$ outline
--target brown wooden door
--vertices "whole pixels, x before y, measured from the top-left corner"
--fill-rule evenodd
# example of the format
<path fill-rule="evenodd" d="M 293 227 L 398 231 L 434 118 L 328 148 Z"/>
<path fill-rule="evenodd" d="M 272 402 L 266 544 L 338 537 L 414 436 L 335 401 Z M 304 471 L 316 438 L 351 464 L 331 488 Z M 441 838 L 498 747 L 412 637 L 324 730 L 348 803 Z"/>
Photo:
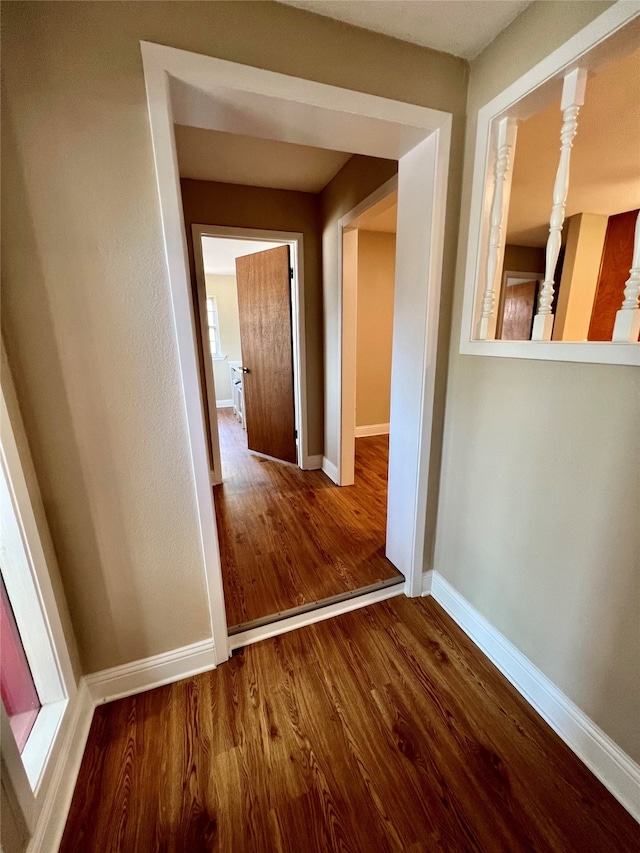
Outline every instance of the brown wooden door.
<path fill-rule="evenodd" d="M 236 259 L 236 270 L 242 355 L 245 416 L 249 449 L 293 463 L 297 461 L 295 430 L 291 310 L 289 246 L 282 246 Z"/>
<path fill-rule="evenodd" d="M 530 340 L 531 332 L 535 308 L 537 281 L 529 281 L 506 287 L 501 336 L 501 340 Z"/>

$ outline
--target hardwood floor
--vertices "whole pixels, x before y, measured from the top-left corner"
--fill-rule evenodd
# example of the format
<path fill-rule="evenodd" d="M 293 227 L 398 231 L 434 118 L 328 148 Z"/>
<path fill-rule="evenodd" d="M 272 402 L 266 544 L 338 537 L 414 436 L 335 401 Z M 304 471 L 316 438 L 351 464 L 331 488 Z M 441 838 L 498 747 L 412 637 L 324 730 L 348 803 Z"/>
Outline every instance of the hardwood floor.
<path fill-rule="evenodd" d="M 399 597 L 245 648 L 215 671 L 97 708 L 60 851 L 66 853 L 203 853 L 207 851 L 288 851 L 298 853 L 410 851 L 580 853 L 639 851 L 640 827 L 527 704 L 433 600 Z"/>
<path fill-rule="evenodd" d="M 306 471 L 250 453 L 247 449 L 246 434 L 233 416 L 231 409 L 219 409 L 223 485 L 213 487 L 220 541 L 227 622 L 232 626 L 367 586 L 400 574 L 384 555 L 386 516 L 388 436 L 357 439 L 356 444 L 356 481 L 354 486 L 339 488 L 321 471 Z"/>

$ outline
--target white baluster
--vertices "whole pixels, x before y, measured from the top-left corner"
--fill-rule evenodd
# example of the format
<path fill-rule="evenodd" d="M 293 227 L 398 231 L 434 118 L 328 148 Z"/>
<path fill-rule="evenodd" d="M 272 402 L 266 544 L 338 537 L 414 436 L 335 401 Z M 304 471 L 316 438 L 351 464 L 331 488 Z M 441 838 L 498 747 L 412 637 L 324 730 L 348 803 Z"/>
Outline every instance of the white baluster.
<path fill-rule="evenodd" d="M 637 342 L 640 330 L 640 212 L 636 220 L 634 239 L 633 259 L 629 278 L 626 282 L 624 293 L 624 299 L 621 309 L 617 311 L 612 339 L 616 342 Z"/>
<path fill-rule="evenodd" d="M 551 341 L 554 317 L 551 310 L 554 296 L 554 276 L 561 246 L 561 236 L 565 215 L 565 208 L 569 185 L 570 154 L 577 128 L 577 119 L 580 107 L 584 102 L 584 94 L 587 74 L 586 69 L 575 69 L 564 77 L 561 105 L 563 116 L 563 123 L 560 135 L 561 144 L 559 161 L 553 193 L 553 204 L 550 219 L 549 235 L 546 250 L 545 276 L 539 296 L 538 309 L 533 326 L 531 340 Z"/>
<path fill-rule="evenodd" d="M 486 267 L 486 277 L 481 316 L 477 327 L 477 339 L 482 340 L 494 339 L 497 319 L 495 311 L 496 297 L 499 291 L 500 273 L 498 263 L 501 255 L 504 223 L 508 208 L 508 192 L 505 193 L 505 185 L 511 162 L 511 153 L 515 142 L 517 126 L 514 119 L 506 117 L 500 120 L 497 127 L 496 156 L 494 171 L 495 180 L 490 215 L 490 224 L 489 243 Z"/>

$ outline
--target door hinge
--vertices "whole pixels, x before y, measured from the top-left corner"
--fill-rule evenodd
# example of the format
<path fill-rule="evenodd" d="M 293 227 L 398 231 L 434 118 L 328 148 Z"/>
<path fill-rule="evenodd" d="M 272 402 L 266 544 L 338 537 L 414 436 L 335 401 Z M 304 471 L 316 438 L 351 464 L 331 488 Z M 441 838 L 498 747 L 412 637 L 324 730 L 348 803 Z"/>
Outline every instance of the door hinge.
<path fill-rule="evenodd" d="M 294 436 L 296 440 L 298 437 L 298 430 L 296 430 L 298 429 L 294 430 Z"/>
<path fill-rule="evenodd" d="M 294 271 L 292 267 L 291 266 L 289 271 L 290 273 L 290 280 L 293 280 L 294 276 Z"/>

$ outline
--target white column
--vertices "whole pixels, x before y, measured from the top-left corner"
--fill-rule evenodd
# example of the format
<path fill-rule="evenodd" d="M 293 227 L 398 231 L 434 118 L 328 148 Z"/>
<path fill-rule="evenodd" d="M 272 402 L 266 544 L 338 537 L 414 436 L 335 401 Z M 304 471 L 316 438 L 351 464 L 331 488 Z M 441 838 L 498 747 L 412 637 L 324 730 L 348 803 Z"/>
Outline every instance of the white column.
<path fill-rule="evenodd" d="M 478 324 L 476 337 L 480 340 L 494 340 L 497 320 L 495 309 L 496 297 L 500 288 L 501 270 L 498 262 L 503 255 L 503 237 L 504 225 L 508 210 L 510 183 L 505 193 L 505 186 L 511 163 L 511 155 L 515 142 L 517 126 L 514 119 L 506 117 L 499 121 L 497 127 L 496 158 L 494 168 L 494 185 L 490 216 L 489 242 L 486 267 L 485 289 L 483 298 L 481 315 Z"/>
<path fill-rule="evenodd" d="M 565 208 L 569 185 L 570 154 L 577 128 L 577 119 L 581 105 L 584 103 L 584 94 L 587 74 L 586 69 L 577 68 L 564 77 L 561 105 L 563 120 L 560 136 L 561 143 L 560 156 L 553 193 L 553 203 L 550 220 L 549 236 L 546 249 L 545 278 L 539 295 L 538 310 L 534 320 L 531 340 L 551 341 L 554 317 L 551 311 L 554 295 L 554 275 L 561 247 L 561 234 L 565 216 Z"/>
<path fill-rule="evenodd" d="M 637 342 L 640 330 L 640 214 L 639 212 L 635 227 L 633 257 L 629 280 L 627 280 L 624 292 L 624 299 L 621 309 L 617 312 L 615 322 L 612 339 L 616 342 Z"/>

